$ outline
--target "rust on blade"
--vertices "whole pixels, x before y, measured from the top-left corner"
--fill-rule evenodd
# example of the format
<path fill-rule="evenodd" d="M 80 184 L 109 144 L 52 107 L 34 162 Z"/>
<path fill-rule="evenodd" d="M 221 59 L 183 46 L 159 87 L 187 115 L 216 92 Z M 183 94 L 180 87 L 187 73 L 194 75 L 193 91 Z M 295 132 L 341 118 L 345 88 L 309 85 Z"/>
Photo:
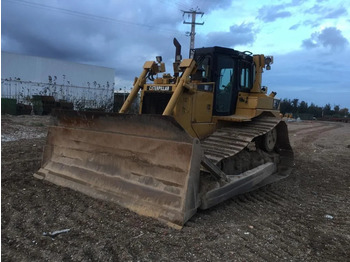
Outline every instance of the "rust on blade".
<path fill-rule="evenodd" d="M 182 227 L 187 220 L 195 213 L 199 203 L 198 194 L 199 186 L 199 172 L 202 153 L 199 141 L 191 137 L 170 117 L 146 115 L 117 115 L 64 112 L 59 115 L 57 125 L 49 128 L 47 143 L 44 150 L 42 166 L 35 176 L 40 177 L 59 185 L 68 187 L 94 197 L 113 201 L 139 214 L 156 218 L 174 227 Z"/>

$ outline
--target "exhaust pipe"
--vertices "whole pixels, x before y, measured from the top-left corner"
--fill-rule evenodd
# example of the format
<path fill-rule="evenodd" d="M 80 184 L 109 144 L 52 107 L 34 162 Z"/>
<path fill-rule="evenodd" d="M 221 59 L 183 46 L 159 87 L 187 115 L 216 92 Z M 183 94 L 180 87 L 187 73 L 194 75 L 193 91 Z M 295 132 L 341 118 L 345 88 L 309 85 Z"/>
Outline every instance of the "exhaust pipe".
<path fill-rule="evenodd" d="M 174 77 L 178 77 L 179 75 L 180 70 L 179 66 L 181 62 L 182 58 L 181 51 L 181 45 L 175 37 L 173 40 L 173 43 L 176 49 L 175 52 L 175 62 L 173 63 L 174 73 Z"/>

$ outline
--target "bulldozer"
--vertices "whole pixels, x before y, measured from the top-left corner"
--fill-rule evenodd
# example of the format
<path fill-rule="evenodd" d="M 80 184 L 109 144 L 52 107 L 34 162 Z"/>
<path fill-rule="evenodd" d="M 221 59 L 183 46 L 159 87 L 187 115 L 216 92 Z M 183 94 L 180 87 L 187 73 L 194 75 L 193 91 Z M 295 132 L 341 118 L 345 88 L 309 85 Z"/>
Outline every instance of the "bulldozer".
<path fill-rule="evenodd" d="M 194 58 L 181 59 L 181 45 L 174 39 L 176 49 L 172 75 L 166 72 L 162 57 L 156 57 L 156 61 L 145 61 L 141 75 L 135 79 L 132 90 L 118 113 L 85 112 L 56 110 L 56 123 L 49 128 L 41 166 L 34 176 L 83 193 L 90 196 L 114 202 L 141 215 L 155 218 L 174 228 L 181 229 L 190 218 L 200 209 L 207 209 L 235 196 L 254 190 L 288 176 L 292 169 L 293 161 L 293 152 L 289 142 L 287 125 L 280 119 L 279 102 L 274 91 L 268 94 L 268 88 L 262 85 L 262 74 L 265 69 L 269 70 L 273 61 L 273 56 L 255 55 L 248 51 L 242 52 L 233 49 L 215 46 L 195 49 Z M 139 96 L 139 114 L 127 114 L 128 110 L 137 96 Z"/>

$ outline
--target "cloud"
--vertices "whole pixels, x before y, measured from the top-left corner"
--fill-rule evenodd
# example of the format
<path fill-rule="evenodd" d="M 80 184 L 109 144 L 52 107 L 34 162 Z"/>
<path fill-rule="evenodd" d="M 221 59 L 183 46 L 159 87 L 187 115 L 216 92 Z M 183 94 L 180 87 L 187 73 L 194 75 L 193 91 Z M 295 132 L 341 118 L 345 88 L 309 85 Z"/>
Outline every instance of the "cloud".
<path fill-rule="evenodd" d="M 299 28 L 301 24 L 299 23 L 300 24 L 295 24 L 288 29 L 290 30 L 295 30 Z"/>
<path fill-rule="evenodd" d="M 345 48 L 349 43 L 349 41 L 343 36 L 341 31 L 334 27 L 327 27 L 320 32 L 316 32 L 312 34 L 310 38 L 303 41 L 302 45 L 305 49 L 306 48 L 325 47 L 326 49 L 328 47 L 332 49 L 340 50 Z"/>
<path fill-rule="evenodd" d="M 307 20 L 306 19 L 303 23 L 304 26 L 311 26 L 312 28 L 317 27 L 320 25 L 319 21 Z"/>
<path fill-rule="evenodd" d="M 320 25 L 319 20 L 315 21 L 311 20 L 305 20 L 305 21 L 297 23 L 297 24 L 292 25 L 289 29 L 290 30 L 296 30 L 301 27 L 306 26 L 310 26 L 312 28 L 318 27 Z"/>
<path fill-rule="evenodd" d="M 318 4 L 315 4 L 315 5 L 305 11 L 306 14 L 315 14 L 324 13 L 325 9 L 325 8 Z"/>
<path fill-rule="evenodd" d="M 205 1 L 201 0 L 192 0 L 192 4 L 191 2 L 192 8 L 198 7 L 201 11 L 203 11 L 207 14 L 208 14 L 215 10 L 219 9 L 223 9 L 227 8 L 231 6 L 232 0 L 225 0 L 215 1 L 209 0 Z"/>
<path fill-rule="evenodd" d="M 307 39 L 303 41 L 302 46 L 307 49 L 310 48 L 314 48 L 318 46 L 317 42 L 316 44 L 312 39 Z"/>
<path fill-rule="evenodd" d="M 254 42 L 257 31 L 254 28 L 254 23 L 243 23 L 239 25 L 232 25 L 229 32 L 212 32 L 206 35 L 205 42 L 206 46 L 216 46 L 233 47 L 237 45 L 246 45 L 251 44 Z"/>
<path fill-rule="evenodd" d="M 324 17 L 325 18 L 335 19 L 340 17 L 342 16 L 346 16 L 348 14 L 347 10 L 343 7 L 339 7 L 338 9 L 334 9 L 329 11 Z"/>
<path fill-rule="evenodd" d="M 272 22 L 280 18 L 284 18 L 289 17 L 292 15 L 291 12 L 287 11 L 284 11 L 284 10 L 286 6 L 284 5 L 276 5 L 272 6 L 264 6 L 258 10 L 258 18 L 265 22 Z"/>
<path fill-rule="evenodd" d="M 112 1 L 108 0 L 92 1 L 73 1 L 69 0 L 51 1 L 37 0 L 33 2 L 18 0 L 2 1 L 2 14 L 1 19 L 2 33 L 1 42 L 3 51 L 55 58 L 75 62 L 104 66 L 114 68 L 116 73 L 116 88 L 130 88 L 135 76 L 139 76 L 145 61 L 154 60 L 156 55 L 161 55 L 171 74 L 175 50 L 172 43 L 173 36 L 177 38 L 181 44 L 183 57 L 187 59 L 190 39 L 184 35 L 190 27 L 182 25 L 182 11 L 198 7 L 207 14 L 217 15 L 216 10 L 226 8 L 224 13 L 232 12 L 234 19 L 230 20 L 231 26 L 226 32 L 212 31 L 196 34 L 196 47 L 220 45 L 225 47 L 246 46 L 256 48 L 262 45 L 255 40 L 265 35 L 273 28 L 279 27 L 281 19 L 289 17 L 296 11 L 306 10 L 304 6 L 299 6 L 304 0 L 286 0 L 287 4 L 258 7 L 254 10 L 241 2 L 242 9 L 237 9 L 238 2 L 232 0 L 212 1 L 194 0 L 174 1 L 158 0 Z M 348 69 L 342 65 L 346 59 L 350 60 L 349 43 L 345 33 L 334 27 L 328 27 L 321 31 L 303 37 L 304 41 L 300 51 L 276 56 L 272 72 L 264 72 L 264 84 L 271 85 L 271 89 L 279 92 L 279 97 L 298 98 L 305 100 L 302 96 L 307 93 L 298 90 L 310 90 L 309 97 L 314 95 L 313 88 L 324 94 L 330 90 L 341 90 L 333 97 L 323 95 L 325 103 L 333 103 L 330 99 L 337 99 L 344 102 L 334 102 L 349 107 L 348 97 L 349 91 L 345 92 L 349 86 Z M 304 14 L 305 20 L 300 18 L 289 25 L 291 30 L 299 30 L 302 35 L 304 27 L 309 29 L 322 23 L 322 16 L 334 17 L 346 14 L 340 7 L 328 6 L 323 10 L 324 2 L 319 2 L 319 8 L 315 7 L 308 17 Z M 292 43 L 295 39 L 288 39 L 288 33 L 296 33 L 286 30 L 286 36 L 277 29 L 272 37 L 277 37 L 272 46 L 280 44 L 279 38 L 285 38 Z M 316 98 L 315 103 L 324 103 Z M 331 52 L 334 50 L 341 50 L 341 52 Z"/>
<path fill-rule="evenodd" d="M 350 60 L 350 51 L 348 47 L 345 52 L 333 52 L 330 56 L 328 52 L 317 49 L 306 49 L 274 56 L 274 63 L 271 70 L 263 73 L 263 84 L 269 87 L 269 91 L 276 91 L 278 98 L 299 98 L 299 101 L 303 100 L 310 103 L 312 102 L 320 106 L 323 106 L 328 103 L 333 104 L 339 104 L 343 107 L 350 107 L 349 99 L 349 92 L 350 80 L 348 77 L 349 71 L 347 67 L 344 67 L 344 61 Z"/>
<path fill-rule="evenodd" d="M 342 49 L 347 45 L 349 44 L 348 40 L 342 35 L 341 31 L 333 27 L 328 27 L 330 28 L 326 28 L 319 34 L 318 39 L 321 43 L 322 45 L 326 47 L 330 47 L 336 49 L 340 48 Z"/>
<path fill-rule="evenodd" d="M 158 4 L 150 5 L 150 1 L 138 1 L 135 8 L 130 8 L 130 1 L 102 1 L 98 4 L 89 2 L 83 5 L 74 1 L 62 0 L 59 5 L 52 8 L 43 4 L 28 4 L 21 2 L 2 2 L 2 50 L 4 51 L 55 58 L 70 61 L 111 67 L 116 69 L 117 74 L 132 81 L 134 76 L 140 73 L 144 61 L 153 60 L 156 55 L 173 58 L 174 54 L 172 42 L 173 37 L 177 37 L 182 44 L 188 40 L 183 33 L 177 30 L 176 25 L 182 24 L 181 11 L 158 1 L 152 1 Z M 162 12 L 153 12 L 160 7 Z"/>
<path fill-rule="evenodd" d="M 314 6 L 310 8 L 305 11 L 306 14 L 315 14 L 319 16 L 319 18 L 326 19 L 336 19 L 342 16 L 346 16 L 348 14 L 347 9 L 342 6 L 340 7 L 335 8 L 331 8 L 327 5 L 323 6 L 318 4 L 315 4 Z"/>

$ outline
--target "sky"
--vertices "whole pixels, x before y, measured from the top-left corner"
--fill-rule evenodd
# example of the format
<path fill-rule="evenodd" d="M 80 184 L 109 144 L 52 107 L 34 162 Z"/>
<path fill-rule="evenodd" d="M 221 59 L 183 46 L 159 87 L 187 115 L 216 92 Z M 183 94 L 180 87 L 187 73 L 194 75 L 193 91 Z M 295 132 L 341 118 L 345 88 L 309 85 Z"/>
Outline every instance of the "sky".
<path fill-rule="evenodd" d="M 274 55 L 274 63 L 270 71 L 265 71 L 263 75 L 263 85 L 268 86 L 269 91 L 276 91 L 278 98 L 295 99 L 322 106 L 328 103 L 332 106 L 338 105 L 342 108 L 346 107 L 350 109 L 350 62 L 350 6 L 348 0 L 204 0 L 93 0 L 1 0 L 1 51 L 53 58 L 87 64 L 115 68 L 115 88 L 129 90 L 136 76 L 140 74 L 145 61 L 153 60 L 161 54 L 169 72 L 172 73 L 172 63 L 174 59 L 175 50 L 172 39 L 176 37 L 182 46 L 183 59 L 188 57 L 190 41 L 188 34 L 191 30 L 190 25 L 182 22 L 191 20 L 183 11 L 196 10 L 205 14 L 197 16 L 196 22 L 205 24 L 196 26 L 195 47 L 223 46 L 242 51 L 248 50 L 256 54 Z"/>

